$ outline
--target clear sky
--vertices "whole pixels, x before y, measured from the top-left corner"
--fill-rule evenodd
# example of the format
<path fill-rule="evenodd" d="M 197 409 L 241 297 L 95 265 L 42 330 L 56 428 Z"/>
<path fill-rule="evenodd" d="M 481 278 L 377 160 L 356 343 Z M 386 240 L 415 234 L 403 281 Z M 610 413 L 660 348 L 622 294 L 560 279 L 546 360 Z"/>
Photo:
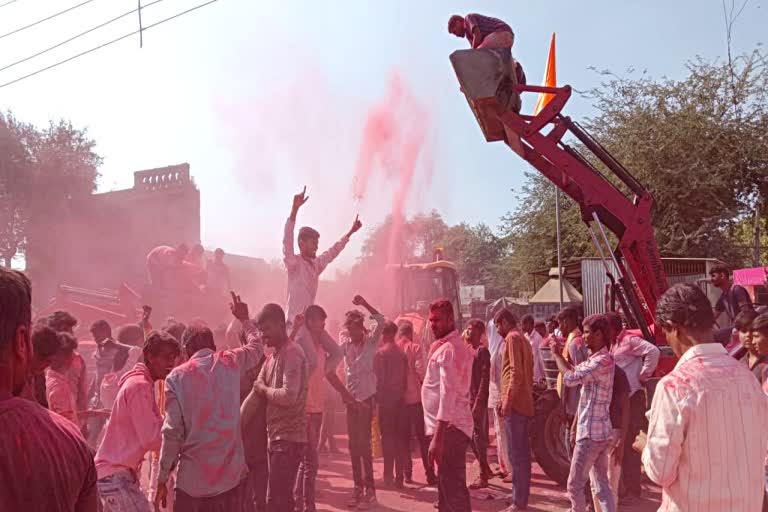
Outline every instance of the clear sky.
<path fill-rule="evenodd" d="M 514 208 L 526 165 L 502 143 L 486 144 L 458 88 L 447 56 L 467 43 L 446 33 L 448 16 L 476 12 L 503 18 L 516 30 L 514 55 L 523 63 L 530 83 L 541 82 L 551 32 L 557 32 L 558 81 L 582 90 L 598 85 L 600 78 L 589 67 L 620 72 L 632 67 L 655 76 L 681 77 L 685 72 L 684 62 L 697 56 L 710 59 L 726 55 L 722 2 L 715 0 L 480 1 L 328 1 L 220 0 L 212 5 L 145 32 L 143 50 L 136 36 L 0 90 L 0 108 L 13 110 L 20 119 L 40 124 L 61 116 L 88 129 L 104 159 L 98 191 L 130 187 L 133 171 L 188 161 L 202 196 L 202 240 L 206 247 L 220 246 L 231 252 L 271 258 L 279 257 L 281 231 L 293 194 L 307 184 L 310 197 L 299 221 L 320 228 L 323 246 L 346 230 L 357 212 L 369 228 L 383 219 L 391 203 L 392 185 L 381 177 L 365 200 L 354 202 L 350 189 L 366 110 L 383 96 L 390 76 L 397 72 L 429 114 L 430 137 L 422 156 L 423 167 L 413 184 L 408 203 L 409 213 L 437 208 L 449 222 L 484 222 L 495 227 L 503 214 Z M 136 7 L 136 0 L 95 0 L 85 6 L 29 30 L 0 39 L 0 68 Z M 137 29 L 138 20 L 134 14 L 41 57 L 0 72 L 0 84 Z M 0 35 L 82 1 L 83 0 L 19 0 L 0 9 Z M 753 49 L 765 39 L 768 22 L 768 1 L 750 0 L 735 28 L 735 52 Z M 142 11 L 145 26 L 198 4 L 204 0 L 164 0 Z M 566 112 L 578 120 L 591 114 L 589 101 L 574 96 Z M 353 263 L 364 235 L 359 237 L 337 264 L 337 268 Z"/>

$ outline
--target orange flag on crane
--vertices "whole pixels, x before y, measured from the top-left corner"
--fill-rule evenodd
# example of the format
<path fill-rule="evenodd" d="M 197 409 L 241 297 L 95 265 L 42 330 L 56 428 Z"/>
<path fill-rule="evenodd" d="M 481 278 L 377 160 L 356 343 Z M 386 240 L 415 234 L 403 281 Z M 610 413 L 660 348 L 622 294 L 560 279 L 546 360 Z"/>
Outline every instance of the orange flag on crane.
<path fill-rule="evenodd" d="M 544 80 L 542 85 L 546 87 L 556 87 L 556 65 L 555 48 L 556 34 L 553 32 L 551 40 L 548 57 L 546 65 Z M 534 115 L 537 115 L 551 100 L 554 95 L 549 93 L 540 93 L 536 106 L 534 110 Z"/>

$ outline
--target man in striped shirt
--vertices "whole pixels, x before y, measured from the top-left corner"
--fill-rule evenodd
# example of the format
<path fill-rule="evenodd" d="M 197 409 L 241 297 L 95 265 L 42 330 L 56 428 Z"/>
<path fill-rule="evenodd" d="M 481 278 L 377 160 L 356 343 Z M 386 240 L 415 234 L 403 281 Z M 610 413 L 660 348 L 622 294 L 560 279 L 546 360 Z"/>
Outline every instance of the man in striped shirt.
<path fill-rule="evenodd" d="M 552 352 L 558 367 L 563 374 L 564 384 L 569 387 L 582 385 L 577 414 L 576 446 L 573 454 L 567 488 L 573 512 L 583 512 L 587 509 L 584 489 L 589 476 L 602 512 L 613 512 L 617 510 L 616 500 L 612 493 L 608 476 L 609 454 L 613 445 L 613 429 L 610 417 L 610 406 L 612 395 L 614 372 L 614 361 L 608 350 L 609 341 L 607 320 L 601 315 L 593 315 L 584 320 L 583 327 L 584 340 L 591 353 L 588 359 L 574 367 L 556 350 Z"/>
<path fill-rule="evenodd" d="M 473 49 L 484 49 L 511 48 L 514 42 L 514 34 L 510 26 L 506 23 L 496 18 L 471 13 L 463 17 L 459 15 L 450 16 L 448 28 L 449 33 L 461 38 L 467 37 Z"/>
<path fill-rule="evenodd" d="M 765 448 L 768 437 L 768 403 L 755 378 L 743 364 L 728 355 L 723 346 L 715 342 L 712 327 L 715 321 L 714 313 L 707 297 L 701 289 L 691 284 L 678 284 L 669 289 L 658 302 L 656 314 L 657 325 L 663 329 L 668 343 L 680 360 L 674 369 L 659 381 L 652 401 L 647 438 L 642 458 L 647 476 L 663 488 L 660 511 L 715 511 L 744 512 L 761 510 L 763 502 L 763 479 Z"/>

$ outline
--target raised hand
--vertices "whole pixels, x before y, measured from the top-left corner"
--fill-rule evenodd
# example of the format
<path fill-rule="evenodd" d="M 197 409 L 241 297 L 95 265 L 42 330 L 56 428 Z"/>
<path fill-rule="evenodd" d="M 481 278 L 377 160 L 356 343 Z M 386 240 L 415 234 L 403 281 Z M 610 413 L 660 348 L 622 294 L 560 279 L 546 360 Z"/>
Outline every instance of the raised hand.
<path fill-rule="evenodd" d="M 242 322 L 248 321 L 250 317 L 249 314 L 248 305 L 242 301 L 239 295 L 237 295 L 233 292 L 231 292 L 232 302 L 230 305 L 231 311 L 234 317 L 238 320 Z"/>
<path fill-rule="evenodd" d="M 305 204 L 308 200 L 310 196 L 306 196 L 306 187 L 305 185 L 301 193 L 295 195 L 293 199 L 293 205 L 292 207 L 294 212 L 298 212 L 299 208 Z"/>
<path fill-rule="evenodd" d="M 353 299 L 352 303 L 357 306 L 363 306 L 366 304 L 366 300 L 360 295 L 356 295 Z"/>
<path fill-rule="evenodd" d="M 350 230 L 347 236 L 351 236 L 362 228 L 362 223 L 359 219 L 359 215 L 356 215 L 356 217 Z"/>
<path fill-rule="evenodd" d="M 148 325 L 149 323 L 152 312 L 152 307 L 147 305 L 144 305 L 142 309 L 142 313 L 141 324 L 144 325 Z"/>

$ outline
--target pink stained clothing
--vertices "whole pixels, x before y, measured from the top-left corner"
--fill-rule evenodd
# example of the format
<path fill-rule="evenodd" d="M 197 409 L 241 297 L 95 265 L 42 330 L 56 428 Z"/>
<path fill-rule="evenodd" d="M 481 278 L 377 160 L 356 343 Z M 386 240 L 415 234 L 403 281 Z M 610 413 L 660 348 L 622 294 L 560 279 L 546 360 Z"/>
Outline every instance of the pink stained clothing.
<path fill-rule="evenodd" d="M 444 421 L 458 429 L 471 438 L 474 426 L 470 405 L 470 390 L 473 355 L 458 332 L 454 330 L 444 338 L 436 341 L 427 365 L 425 378 L 422 387 L 421 395 L 424 413 L 426 435 L 433 435 L 439 421 Z"/>
<path fill-rule="evenodd" d="M 404 401 L 405 405 L 421 404 L 421 387 L 425 376 L 426 370 L 422 349 L 420 345 L 411 341 L 407 338 L 402 338 L 396 343 L 406 355 L 408 362 L 407 380 Z"/>
<path fill-rule="evenodd" d="M 325 269 L 342 251 L 349 241 L 349 237 L 345 236 L 330 248 L 312 260 L 308 260 L 294 252 L 294 238 L 295 220 L 288 219 L 285 224 L 283 242 L 283 257 L 288 276 L 287 284 L 288 292 L 286 312 L 286 318 L 288 322 L 292 322 L 296 315 L 300 314 L 309 306 L 314 304 L 317 292 L 320 275 Z"/>
<path fill-rule="evenodd" d="M 325 378 L 325 363 L 326 353 L 322 345 L 316 342 L 310 335 L 312 342 L 312 347 L 315 351 L 316 359 L 318 363 L 312 370 L 309 376 L 308 387 L 305 409 L 306 413 L 322 413 L 325 408 L 325 397 L 326 393 Z"/>
<path fill-rule="evenodd" d="M 707 511 L 751 512 L 761 510 L 763 495 L 763 473 L 766 444 L 768 440 L 768 402 L 753 375 L 744 365 L 729 356 L 721 345 L 710 343 L 691 347 L 680 359 L 672 372 L 663 377 L 657 385 L 651 408 L 646 446 L 642 458 L 646 474 L 662 488 L 662 502 L 659 510 L 664 512 Z"/>
<path fill-rule="evenodd" d="M 175 248 L 168 246 L 158 246 L 151 250 L 147 256 L 147 266 L 159 268 L 167 268 L 175 266 L 177 263 L 177 252 Z"/>
<path fill-rule="evenodd" d="M 100 394 L 101 403 L 104 409 L 111 410 L 123 381 L 123 376 L 132 370 L 142 357 L 142 349 L 138 347 L 131 347 L 128 351 L 128 356 L 123 369 L 117 372 L 113 372 L 106 374 L 102 380 Z"/>
<path fill-rule="evenodd" d="M 660 351 L 658 347 L 624 329 L 617 337 L 618 342 L 609 349 L 616 363 L 625 373 L 630 385 L 630 396 L 644 387 L 645 382 L 652 378 L 660 357 Z"/>
<path fill-rule="evenodd" d="M 31 401 L 15 397 L 0 401 L 0 470 L 0 510 L 31 512 L 96 512 L 97 506 L 96 473 L 93 460 L 93 453 L 78 430 L 71 422 Z"/>
<path fill-rule="evenodd" d="M 49 409 L 67 419 L 79 428 L 79 420 L 75 394 L 70 381 L 64 373 L 48 368 L 46 371 L 46 395 Z"/>
<path fill-rule="evenodd" d="M 162 419 L 154 396 L 153 381 L 148 368 L 142 363 L 137 363 L 134 368 L 125 374 L 120 380 L 118 393 L 112 408 L 111 416 L 105 428 L 105 433 L 96 456 L 96 467 L 99 479 L 105 478 L 121 471 L 127 470 L 136 474 L 146 452 L 159 450 L 161 445 L 161 433 Z"/>
<path fill-rule="evenodd" d="M 84 358 L 78 352 L 74 352 L 71 364 L 63 373 L 69 381 L 74 397 L 77 410 L 82 411 L 88 409 L 88 385 L 89 387 L 86 365 Z"/>

